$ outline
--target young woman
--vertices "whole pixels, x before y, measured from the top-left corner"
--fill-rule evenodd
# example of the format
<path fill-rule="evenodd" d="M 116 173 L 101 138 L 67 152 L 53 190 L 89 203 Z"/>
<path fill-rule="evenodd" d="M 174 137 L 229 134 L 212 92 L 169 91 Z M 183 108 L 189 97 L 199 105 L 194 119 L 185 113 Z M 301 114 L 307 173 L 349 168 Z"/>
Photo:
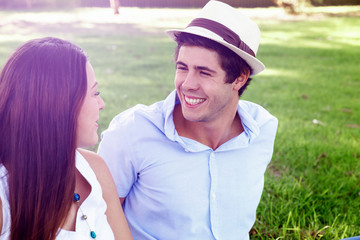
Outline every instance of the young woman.
<path fill-rule="evenodd" d="M 3 68 L 0 77 L 0 222 L 0 239 L 20 240 L 87 239 L 132 239 L 130 232 L 119 201 L 113 180 L 105 163 L 97 154 L 79 148 L 95 145 L 98 140 L 97 131 L 98 127 L 99 111 L 104 108 L 104 103 L 99 94 L 93 69 L 82 49 L 67 41 L 55 38 L 44 38 L 29 41 L 14 52 Z"/>

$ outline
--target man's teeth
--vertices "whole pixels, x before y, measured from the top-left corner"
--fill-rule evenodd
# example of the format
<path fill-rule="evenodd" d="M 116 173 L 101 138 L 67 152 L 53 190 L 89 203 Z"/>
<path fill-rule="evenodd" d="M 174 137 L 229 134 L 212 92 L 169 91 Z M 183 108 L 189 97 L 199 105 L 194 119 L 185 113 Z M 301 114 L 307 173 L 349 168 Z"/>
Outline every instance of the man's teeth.
<path fill-rule="evenodd" d="M 201 99 L 197 98 L 198 99 L 189 98 L 185 96 L 185 100 L 188 104 L 193 105 L 195 105 L 205 101 L 205 99 Z"/>

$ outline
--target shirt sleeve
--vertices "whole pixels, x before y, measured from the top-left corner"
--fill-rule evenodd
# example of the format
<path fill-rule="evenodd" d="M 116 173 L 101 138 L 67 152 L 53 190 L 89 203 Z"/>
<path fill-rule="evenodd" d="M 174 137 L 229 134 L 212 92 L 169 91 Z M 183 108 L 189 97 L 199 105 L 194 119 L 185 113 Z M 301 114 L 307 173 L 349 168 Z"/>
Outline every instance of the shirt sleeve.
<path fill-rule="evenodd" d="M 260 130 L 259 135 L 256 140 L 258 142 L 259 146 L 259 151 L 264 151 L 267 153 L 263 155 L 267 157 L 266 162 L 267 166 L 271 161 L 274 149 L 275 140 L 278 126 L 278 119 L 261 106 L 254 103 L 249 103 L 249 106 L 251 106 L 251 110 L 250 111 L 252 116 L 257 123 L 258 126 Z"/>
<path fill-rule="evenodd" d="M 126 130 L 123 123 L 116 117 L 110 124 L 108 129 L 103 132 L 101 136 L 101 141 L 98 148 L 98 154 L 104 159 L 108 166 L 115 182 L 116 187 L 120 198 L 126 197 L 131 189 L 137 178 L 137 173 L 135 168 L 133 164 L 132 149 L 131 145 L 133 145 L 130 141 L 132 137 L 128 137 Z"/>
<path fill-rule="evenodd" d="M 258 149 L 259 152 L 262 152 L 263 156 L 266 156 L 266 166 L 270 163 L 273 153 L 276 134 L 278 126 L 278 119 L 268 112 L 266 109 L 259 105 L 245 100 L 240 100 L 239 103 L 240 107 L 238 110 L 240 115 L 241 115 L 245 130 L 250 138 L 250 142 L 254 144 Z"/>
<path fill-rule="evenodd" d="M 267 164 L 269 164 L 272 158 L 273 154 L 275 141 L 278 125 L 278 120 L 276 117 L 272 116 L 271 117 L 264 125 L 261 126 L 261 134 L 265 135 L 266 142 L 265 140 L 264 143 L 264 147 L 269 151 L 268 155 Z"/>

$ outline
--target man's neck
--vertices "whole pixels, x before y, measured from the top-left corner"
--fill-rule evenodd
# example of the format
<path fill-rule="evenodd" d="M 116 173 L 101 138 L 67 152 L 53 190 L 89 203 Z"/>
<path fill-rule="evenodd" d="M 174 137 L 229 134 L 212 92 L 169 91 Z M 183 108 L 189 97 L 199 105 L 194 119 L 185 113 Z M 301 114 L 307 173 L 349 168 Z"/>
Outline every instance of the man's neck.
<path fill-rule="evenodd" d="M 197 141 L 215 150 L 220 146 L 226 142 L 242 133 L 244 130 L 239 116 L 236 111 L 235 111 L 233 116 L 228 116 L 218 120 L 222 122 L 194 122 L 186 120 L 182 114 L 181 105 L 179 104 L 175 106 L 173 117 L 176 130 L 180 136 L 192 139 Z"/>

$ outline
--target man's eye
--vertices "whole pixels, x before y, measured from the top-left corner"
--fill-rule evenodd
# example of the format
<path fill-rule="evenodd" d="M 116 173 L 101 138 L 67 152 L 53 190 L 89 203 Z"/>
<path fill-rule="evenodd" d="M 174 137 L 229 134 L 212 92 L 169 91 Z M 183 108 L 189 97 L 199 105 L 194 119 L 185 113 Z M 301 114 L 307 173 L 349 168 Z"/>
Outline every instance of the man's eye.
<path fill-rule="evenodd" d="M 200 74 L 207 76 L 211 76 L 211 74 L 207 72 L 201 71 Z"/>
<path fill-rule="evenodd" d="M 100 92 L 98 90 L 96 93 L 95 91 L 95 96 L 99 96 L 100 94 Z"/>
<path fill-rule="evenodd" d="M 184 67 L 177 67 L 177 70 L 188 70 Z"/>

